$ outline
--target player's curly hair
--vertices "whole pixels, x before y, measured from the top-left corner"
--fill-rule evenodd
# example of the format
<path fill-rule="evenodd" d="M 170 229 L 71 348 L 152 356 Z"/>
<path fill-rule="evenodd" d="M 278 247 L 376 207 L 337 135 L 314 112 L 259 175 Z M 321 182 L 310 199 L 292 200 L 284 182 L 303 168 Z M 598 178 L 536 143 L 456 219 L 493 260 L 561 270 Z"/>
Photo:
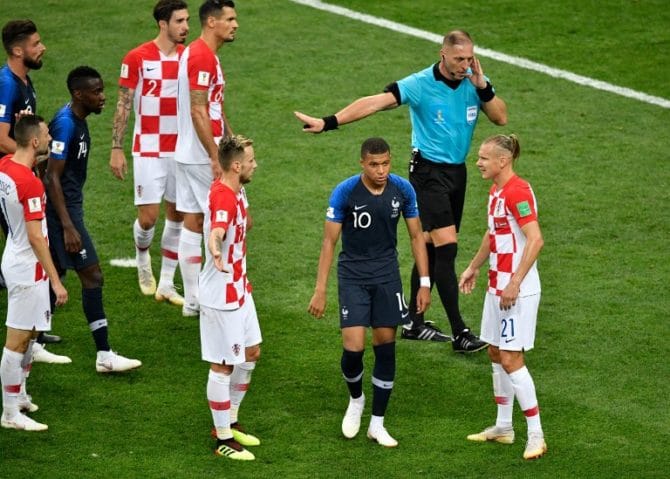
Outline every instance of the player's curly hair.
<path fill-rule="evenodd" d="M 253 144 L 253 140 L 241 135 L 233 135 L 233 136 L 222 139 L 218 146 L 219 163 L 224 171 L 229 171 L 233 160 L 243 153 L 245 148 Z"/>
<path fill-rule="evenodd" d="M 520 144 L 518 138 L 515 134 L 505 135 L 499 134 L 490 137 L 485 140 L 482 144 L 487 144 L 492 143 L 500 149 L 506 151 L 511 155 L 512 161 L 516 160 L 520 154 Z"/>

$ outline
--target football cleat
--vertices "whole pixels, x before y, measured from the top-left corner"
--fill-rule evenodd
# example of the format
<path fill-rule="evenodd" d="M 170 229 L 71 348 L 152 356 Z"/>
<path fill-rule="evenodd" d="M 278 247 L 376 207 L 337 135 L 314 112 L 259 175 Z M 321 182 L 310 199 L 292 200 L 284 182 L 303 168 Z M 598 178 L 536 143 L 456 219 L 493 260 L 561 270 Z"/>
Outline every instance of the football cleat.
<path fill-rule="evenodd" d="M 138 275 L 138 281 L 140 289 L 143 295 L 154 295 L 156 292 L 156 281 L 153 275 L 151 263 L 150 256 L 146 265 L 139 265 L 139 263 L 137 267 Z"/>
<path fill-rule="evenodd" d="M 542 432 L 537 433 L 529 433 L 528 438 L 523 456 L 524 459 L 529 460 L 537 459 L 544 455 L 547 450 L 547 446 Z"/>
<path fill-rule="evenodd" d="M 184 303 L 182 307 L 182 316 L 185 317 L 198 317 L 200 313 L 199 306 L 198 304 L 188 304 Z"/>
<path fill-rule="evenodd" d="M 231 438 L 230 439 L 220 440 L 222 439 L 217 440 L 217 445 L 214 451 L 216 455 L 236 460 L 250 461 L 255 459 L 255 456 L 249 451 L 245 449 L 235 439 Z"/>
<path fill-rule="evenodd" d="M 367 433 L 367 437 L 372 440 L 385 447 L 389 448 L 393 448 L 398 446 L 398 442 L 392 437 L 390 435 L 384 427 L 383 427 L 376 430 L 368 429 Z"/>
<path fill-rule="evenodd" d="M 355 399 L 350 397 L 350 400 L 347 409 L 343 418 L 341 427 L 343 435 L 347 438 L 350 439 L 354 438 L 358 433 L 360 428 L 361 418 L 365 404 L 365 396 L 361 395 L 360 397 Z"/>
<path fill-rule="evenodd" d="M 32 347 L 33 357 L 33 362 L 38 362 L 54 364 L 68 364 L 73 361 L 67 356 L 54 354 L 46 350 L 42 344 L 35 342 Z"/>
<path fill-rule="evenodd" d="M 233 435 L 233 439 L 243 446 L 247 447 L 252 446 L 257 446 L 261 444 L 260 440 L 255 436 L 251 434 L 245 432 L 243 427 L 239 423 L 235 423 L 231 424 L 231 430 Z"/>
<path fill-rule="evenodd" d="M 482 350 L 488 347 L 488 343 L 487 343 L 471 333 L 469 329 L 464 329 L 460 334 L 456 336 L 452 343 L 453 349 L 455 352 L 462 353 L 470 353 Z"/>
<path fill-rule="evenodd" d="M 173 285 L 166 288 L 160 286 L 157 288 L 154 298 L 159 302 L 166 301 L 173 305 L 178 306 L 184 306 L 184 298 L 178 293 Z"/>
<path fill-rule="evenodd" d="M 131 370 L 139 367 L 142 365 L 141 361 L 124 357 L 112 351 L 99 351 L 97 354 L 96 367 L 96 371 L 100 373 L 121 372 Z"/>
<path fill-rule="evenodd" d="M 492 441 L 504 444 L 510 444 L 514 443 L 515 435 L 513 428 L 503 428 L 496 426 L 491 426 L 479 433 L 471 434 L 467 436 L 467 440 L 479 442 Z"/>
<path fill-rule="evenodd" d="M 35 412 L 39 410 L 39 406 L 33 403 L 32 402 L 32 397 L 27 394 L 23 394 L 18 397 L 18 402 L 19 410 L 31 413 Z"/>
<path fill-rule="evenodd" d="M 436 327 L 432 321 L 428 321 L 414 328 L 409 328 L 403 327 L 401 333 L 401 338 L 404 339 L 429 341 L 442 342 L 448 342 L 452 340 L 451 336 L 444 334 L 440 329 Z"/>
<path fill-rule="evenodd" d="M 0 421 L 0 425 L 4 428 L 21 430 L 30 431 L 44 431 L 48 429 L 48 426 L 45 424 L 39 423 L 24 414 L 18 413 L 12 418 L 8 418 L 3 414 Z"/>

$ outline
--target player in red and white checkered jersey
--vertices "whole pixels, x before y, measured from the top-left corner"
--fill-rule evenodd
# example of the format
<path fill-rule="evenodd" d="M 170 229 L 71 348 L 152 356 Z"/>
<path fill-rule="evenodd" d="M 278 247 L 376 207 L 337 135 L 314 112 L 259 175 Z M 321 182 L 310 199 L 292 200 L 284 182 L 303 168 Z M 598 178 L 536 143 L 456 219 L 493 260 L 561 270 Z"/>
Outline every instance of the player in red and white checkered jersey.
<path fill-rule="evenodd" d="M 175 290 L 174 277 L 178 261 L 178 244 L 182 226 L 183 217 L 176 209 L 176 164 L 174 158 L 178 130 L 177 125 L 177 78 L 179 61 L 189 29 L 187 4 L 181 0 L 160 0 L 155 6 L 153 14 L 158 24 L 159 32 L 156 38 L 133 49 L 124 57 L 121 67 L 119 97 L 114 118 L 110 166 L 116 178 L 123 179 L 128 167 L 123 148 L 123 138 L 128 123 L 132 102 L 135 118 L 132 145 L 134 185 L 134 202 L 139 212 L 133 226 L 133 234 L 135 243 L 139 285 L 143 295 L 154 295 L 159 302 L 165 300 L 178 306 L 183 306 L 183 298 Z M 155 233 L 155 227 L 160 211 L 160 202 L 165 199 L 166 218 L 161 240 L 162 257 L 160 279 L 157 287 L 152 270 L 149 250 Z"/>
<path fill-rule="evenodd" d="M 234 2 L 227 0 L 207 0 L 200 6 L 199 13 L 202 29 L 200 37 L 188 46 L 181 57 L 178 78 L 179 97 L 177 114 L 179 135 L 177 141 L 175 157 L 177 162 L 177 210 L 184 214 L 184 223 L 179 245 L 179 264 L 184 285 L 184 306 L 182 310 L 184 316 L 197 316 L 199 311 L 198 292 L 198 275 L 201 267 L 202 227 L 208 194 L 212 180 L 220 176 L 221 170 L 217 158 L 217 146 L 221 138 L 232 134 L 224 110 L 224 94 L 225 82 L 221 66 L 216 53 L 223 44 L 234 41 L 238 25 Z"/>
<path fill-rule="evenodd" d="M 219 179 L 211 183 L 204 228 L 207 241 L 205 266 L 200 274 L 200 325 L 202 358 L 210 364 L 207 395 L 213 419 L 217 441 L 216 453 L 229 458 L 251 460 L 255 456 L 241 446 L 252 446 L 261 444 L 257 437 L 241 432 L 237 420 L 240 404 L 248 388 L 255 364 L 260 354 L 261 332 L 247 275 L 246 260 L 246 236 L 251 224 L 248 214 L 249 206 L 244 187 L 251 179 L 257 166 L 251 140 L 240 136 L 233 136 L 220 141 L 218 157 L 223 172 Z"/>
<path fill-rule="evenodd" d="M 536 261 L 543 246 L 543 238 L 538 221 L 536 200 L 531 186 L 515 174 L 513 165 L 521 150 L 516 135 L 496 135 L 485 140 L 479 150 L 477 165 L 483 178 L 494 181 L 489 194 L 488 227 L 478 251 L 460 278 L 459 287 L 466 295 L 472 292 L 481 266 L 489 260 L 489 280 L 482 318 L 481 338 L 490 344 L 488 352 L 492 362 L 494 395 L 498 410 L 496 424 L 478 433 L 469 435 L 467 439 L 475 441 L 494 441 L 508 444 L 514 442 L 514 431 L 512 426 L 513 406 L 515 396 L 527 420 L 528 434 L 524 459 L 535 459 L 543 455 L 547 449 L 541 424 L 534 382 L 524 362 L 524 353 L 534 347 L 536 323 L 541 291 Z"/>
<path fill-rule="evenodd" d="M 46 430 L 48 426 L 39 423 L 22 414 L 21 410 L 36 411 L 37 407 L 31 401 L 25 390 L 25 383 L 32 361 L 31 340 L 41 331 L 49 331 L 51 327 L 51 312 L 49 296 L 49 283 L 54 291 L 57 306 L 67 302 L 68 295 L 60 279 L 49 250 L 45 213 L 46 197 L 44 186 L 31 170 L 38 161 L 49 157 L 49 143 L 51 139 L 47 125 L 41 117 L 26 114 L 17 121 L 14 131 L 17 152 L 6 156 L 0 160 L 0 201 L 2 212 L 8 225 L 8 237 L 2 257 L 2 271 L 6 281 L 8 293 L 7 322 L 7 336 L 0 363 L 0 374 L 3 409 L 1 420 L 1 427 L 37 431 Z"/>

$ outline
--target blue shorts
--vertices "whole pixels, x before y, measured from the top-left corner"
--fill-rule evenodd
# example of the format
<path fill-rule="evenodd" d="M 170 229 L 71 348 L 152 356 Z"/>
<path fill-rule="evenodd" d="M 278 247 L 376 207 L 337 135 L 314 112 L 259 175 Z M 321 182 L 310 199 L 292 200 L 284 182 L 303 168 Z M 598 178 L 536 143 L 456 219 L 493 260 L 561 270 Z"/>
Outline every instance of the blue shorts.
<path fill-rule="evenodd" d="M 100 263 L 92 241 L 83 221 L 83 215 L 71 215 L 73 223 L 81 238 L 82 247 L 80 251 L 76 253 L 66 252 L 62 225 L 59 219 L 51 214 L 47 214 L 47 222 L 49 243 L 52 256 L 57 266 L 60 271 L 71 270 L 80 271 L 92 265 Z"/>
<path fill-rule="evenodd" d="M 356 326 L 373 327 L 394 327 L 410 322 L 408 309 L 403 295 L 401 280 L 378 284 L 354 284 L 340 281 L 338 289 L 340 311 L 339 312 L 341 328 Z"/>

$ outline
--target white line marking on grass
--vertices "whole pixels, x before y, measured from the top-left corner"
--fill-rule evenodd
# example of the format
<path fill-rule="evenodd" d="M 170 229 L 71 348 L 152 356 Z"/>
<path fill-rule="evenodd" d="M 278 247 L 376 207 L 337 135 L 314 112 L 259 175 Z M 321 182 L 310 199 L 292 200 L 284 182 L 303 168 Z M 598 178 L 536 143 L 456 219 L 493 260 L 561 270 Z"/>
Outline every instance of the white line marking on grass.
<path fill-rule="evenodd" d="M 640 92 L 624 87 L 617 86 L 606 82 L 579 75 L 519 57 L 476 46 L 477 55 L 485 57 L 526 69 L 539 72 L 553 77 L 567 80 L 575 83 L 665 108 L 670 108 L 670 100 Z M 307 6 L 394 31 L 441 44 L 443 40 L 443 36 L 408 26 L 385 19 L 358 12 L 342 7 L 325 3 L 318 0 L 290 0 L 291 2 Z"/>
<path fill-rule="evenodd" d="M 133 268 L 137 267 L 136 259 L 134 258 L 116 258 L 110 260 L 110 264 L 113 266 L 127 268 Z"/>

